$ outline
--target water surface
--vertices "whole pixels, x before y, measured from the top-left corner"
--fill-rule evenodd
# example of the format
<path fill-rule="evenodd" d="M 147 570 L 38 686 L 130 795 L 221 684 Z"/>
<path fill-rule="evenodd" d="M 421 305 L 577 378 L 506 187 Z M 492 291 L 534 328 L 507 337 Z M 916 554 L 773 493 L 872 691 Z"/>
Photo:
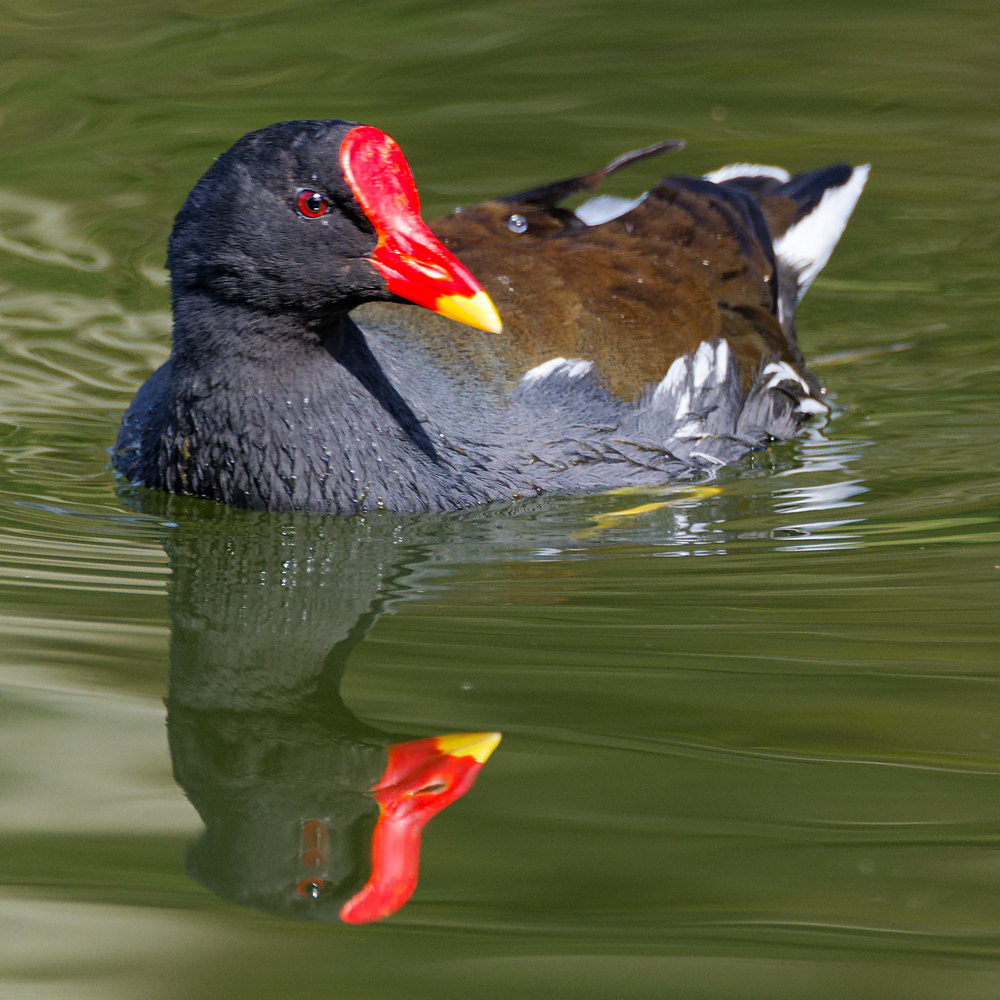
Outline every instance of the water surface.
<path fill-rule="evenodd" d="M 0 996 L 53 998 L 466 997 L 887 998 L 994 998 L 1000 990 L 1000 718 L 997 386 L 999 21 L 993 4 L 435 2 L 71 4 L 39 0 L 4 12 L 0 69 L 0 818 Z M 824 425 L 724 472 L 710 491 L 552 499 L 444 516 L 334 519 L 252 515 L 120 489 L 106 466 L 119 415 L 170 344 L 163 250 L 172 215 L 211 158 L 252 127 L 300 117 L 340 117 L 377 124 L 398 138 L 413 167 L 427 215 L 599 166 L 621 152 L 675 136 L 689 142 L 669 168 L 698 174 L 735 159 L 804 169 L 839 160 L 873 163 L 871 181 L 840 247 L 800 310 L 799 335 L 839 407 Z M 362 725 L 411 737 L 496 729 L 505 737 L 472 790 L 428 825 L 419 885 L 410 904 L 383 923 L 358 928 L 299 922 L 224 900 L 184 873 L 202 822 L 172 775 L 164 700 L 185 663 L 175 639 L 223 611 L 261 621 L 254 646 L 227 649 L 283 679 L 319 664 L 365 614 L 343 663 L 342 699 Z M 663 165 L 653 163 L 613 178 L 611 193 L 636 194 Z"/>

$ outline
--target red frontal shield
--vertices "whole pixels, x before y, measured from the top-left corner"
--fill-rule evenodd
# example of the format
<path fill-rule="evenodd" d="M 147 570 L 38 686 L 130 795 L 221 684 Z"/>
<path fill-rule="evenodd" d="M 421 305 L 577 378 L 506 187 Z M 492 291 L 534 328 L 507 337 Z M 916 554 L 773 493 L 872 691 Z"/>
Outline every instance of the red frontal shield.
<path fill-rule="evenodd" d="M 501 330 L 501 322 L 492 302 L 472 275 L 434 236 L 420 217 L 418 196 L 409 167 L 398 146 L 388 135 L 371 126 L 357 126 L 348 132 L 340 145 L 340 160 L 345 177 L 360 205 L 376 230 L 378 242 L 370 261 L 383 276 L 390 292 L 461 323 L 495 333 Z"/>

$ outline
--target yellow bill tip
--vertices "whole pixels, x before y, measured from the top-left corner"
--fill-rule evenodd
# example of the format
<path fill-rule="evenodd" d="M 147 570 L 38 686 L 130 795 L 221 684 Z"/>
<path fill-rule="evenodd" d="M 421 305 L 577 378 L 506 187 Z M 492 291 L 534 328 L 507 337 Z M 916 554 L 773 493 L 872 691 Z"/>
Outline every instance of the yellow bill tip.
<path fill-rule="evenodd" d="M 502 323 L 494 305 L 486 293 L 481 290 L 472 296 L 452 295 L 440 296 L 435 302 L 434 311 L 457 322 L 492 333 L 501 333 Z"/>
<path fill-rule="evenodd" d="M 501 734 L 497 732 L 488 732 L 484 733 L 457 733 L 440 736 L 436 738 L 436 745 L 439 751 L 454 756 L 471 756 L 480 764 L 484 763 L 496 748 L 501 739 Z"/>

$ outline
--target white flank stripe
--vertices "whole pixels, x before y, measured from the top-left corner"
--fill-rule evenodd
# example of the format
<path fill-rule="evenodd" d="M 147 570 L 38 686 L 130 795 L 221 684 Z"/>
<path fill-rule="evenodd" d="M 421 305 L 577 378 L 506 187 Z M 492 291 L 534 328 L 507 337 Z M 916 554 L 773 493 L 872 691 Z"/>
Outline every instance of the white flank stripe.
<path fill-rule="evenodd" d="M 696 350 L 693 361 L 693 384 L 695 388 L 703 387 L 707 382 L 714 369 L 715 355 L 715 350 L 708 342 L 702 342 Z"/>
<path fill-rule="evenodd" d="M 676 408 L 675 419 L 681 419 L 689 412 L 691 404 L 691 390 L 717 387 L 723 383 L 728 372 L 730 353 L 727 341 L 720 339 L 717 343 L 702 342 L 693 354 L 677 357 L 654 391 L 651 402 L 654 407 L 663 407 L 673 402 Z"/>
<path fill-rule="evenodd" d="M 679 399 L 675 414 L 675 418 L 679 419 L 687 415 L 690 410 L 690 392 L 686 389 Z"/>
<path fill-rule="evenodd" d="M 593 368 L 593 362 L 588 361 L 581 359 L 574 359 L 566 364 L 564 368 L 564 373 L 567 377 L 574 378 L 578 378 L 588 373 Z"/>
<path fill-rule="evenodd" d="M 667 373 L 662 379 L 654 393 L 652 402 L 655 406 L 679 389 L 688 376 L 688 358 L 683 356 L 676 359 L 671 365 Z"/>
<path fill-rule="evenodd" d="M 570 378 L 578 378 L 588 373 L 593 368 L 593 362 L 580 359 L 566 359 L 562 357 L 557 357 L 545 362 L 526 372 L 522 377 L 522 383 L 530 384 L 559 373 Z"/>
<path fill-rule="evenodd" d="M 679 439 L 689 439 L 699 437 L 702 431 L 702 426 L 700 422 L 696 420 L 691 420 L 686 423 L 675 431 L 673 436 Z"/>
<path fill-rule="evenodd" d="M 729 362 L 730 352 L 728 346 L 728 341 L 721 339 L 717 342 L 715 360 L 716 371 L 715 376 L 717 384 L 721 385 L 727 375 Z"/>
<path fill-rule="evenodd" d="M 693 457 L 697 457 L 707 461 L 717 466 L 721 466 L 726 464 L 725 460 L 713 455 L 699 451 L 691 451 L 690 454 Z"/>

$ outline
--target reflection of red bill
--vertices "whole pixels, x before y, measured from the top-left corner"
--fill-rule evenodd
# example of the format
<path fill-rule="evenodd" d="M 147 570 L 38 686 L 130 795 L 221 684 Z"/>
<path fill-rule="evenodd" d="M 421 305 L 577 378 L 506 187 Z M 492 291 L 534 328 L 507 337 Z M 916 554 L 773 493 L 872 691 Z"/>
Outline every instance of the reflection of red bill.
<path fill-rule="evenodd" d="M 404 905 L 412 894 L 417 882 L 421 833 L 427 820 L 468 791 L 482 766 L 501 740 L 500 733 L 460 733 L 401 743 L 388 747 L 388 763 L 380 781 L 371 791 L 381 810 L 372 838 L 370 878 L 365 886 L 341 907 L 340 916 L 343 921 L 354 924 L 368 923 L 387 917 Z"/>

